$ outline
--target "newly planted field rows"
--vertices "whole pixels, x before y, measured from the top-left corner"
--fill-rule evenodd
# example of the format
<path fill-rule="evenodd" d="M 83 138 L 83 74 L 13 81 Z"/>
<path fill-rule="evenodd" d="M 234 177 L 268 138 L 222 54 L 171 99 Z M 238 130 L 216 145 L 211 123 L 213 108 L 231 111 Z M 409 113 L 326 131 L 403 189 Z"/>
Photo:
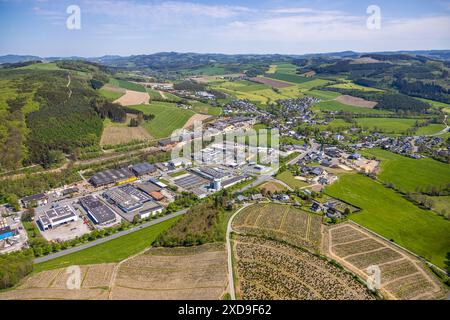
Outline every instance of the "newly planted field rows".
<path fill-rule="evenodd" d="M 122 263 L 119 268 L 112 290 L 111 298 L 123 300 L 134 299 L 138 300 L 163 299 L 176 299 L 199 300 L 220 299 L 224 292 L 227 284 L 226 255 L 224 245 L 209 244 L 196 247 L 186 248 L 182 247 L 174 248 L 153 248 L 146 252 Z"/>
<path fill-rule="evenodd" d="M 274 299 L 331 300 L 369 300 L 374 299 L 363 284 L 359 282 L 350 274 L 332 264 L 326 260 L 307 251 L 274 241 L 252 236 L 244 236 L 236 235 L 234 242 L 234 252 L 236 256 L 236 268 L 238 280 L 237 288 L 238 295 L 243 299 L 255 299 L 259 300 Z"/>
<path fill-rule="evenodd" d="M 239 233 L 266 236 L 293 244 L 293 245 L 317 249 L 320 247 L 321 239 L 321 223 L 322 217 L 310 214 L 290 206 L 273 204 L 258 204 L 244 209 L 233 221 L 232 228 Z"/>
<path fill-rule="evenodd" d="M 450 222 L 430 211 L 421 209 L 405 199 L 398 193 L 367 177 L 357 174 L 346 174 L 341 176 L 339 180 L 325 189 L 326 193 L 336 198 L 341 199 L 362 209 L 359 213 L 350 215 L 350 219 L 367 228 L 385 237 L 423 257 L 440 267 L 444 267 L 444 260 L 450 246 Z"/>
<path fill-rule="evenodd" d="M 333 258 L 366 280 L 369 275 L 367 268 L 375 266 L 379 268 L 381 272 L 381 291 L 387 298 L 394 299 L 435 299 L 442 298 L 446 291 L 437 280 L 424 268 L 419 260 L 394 246 L 390 243 L 350 223 L 346 223 L 328 228 L 326 238 L 328 238 L 328 254 Z"/>

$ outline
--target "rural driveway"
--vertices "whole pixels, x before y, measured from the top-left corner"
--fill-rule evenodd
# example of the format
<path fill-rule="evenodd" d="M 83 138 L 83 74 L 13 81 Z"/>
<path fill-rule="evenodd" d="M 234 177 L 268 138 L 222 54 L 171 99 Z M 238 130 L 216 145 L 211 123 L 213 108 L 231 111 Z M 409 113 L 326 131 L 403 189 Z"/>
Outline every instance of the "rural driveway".
<path fill-rule="evenodd" d="M 45 256 L 36 258 L 33 263 L 40 263 L 55 259 L 63 256 L 83 250 L 97 245 L 123 236 L 138 231 L 142 229 L 159 223 L 181 215 L 185 214 L 188 209 L 184 209 L 175 213 L 167 215 L 163 217 L 157 219 L 132 228 L 127 230 L 121 231 L 111 235 L 104 238 L 98 239 L 85 244 Z"/>
<path fill-rule="evenodd" d="M 226 244 L 228 260 L 228 288 L 231 300 L 236 300 L 235 291 L 235 287 L 233 273 L 232 259 L 232 255 L 230 239 L 230 234 L 232 230 L 231 224 L 233 219 L 238 213 L 251 204 L 247 203 L 246 204 L 235 212 L 231 217 L 228 222 L 226 234 Z"/>

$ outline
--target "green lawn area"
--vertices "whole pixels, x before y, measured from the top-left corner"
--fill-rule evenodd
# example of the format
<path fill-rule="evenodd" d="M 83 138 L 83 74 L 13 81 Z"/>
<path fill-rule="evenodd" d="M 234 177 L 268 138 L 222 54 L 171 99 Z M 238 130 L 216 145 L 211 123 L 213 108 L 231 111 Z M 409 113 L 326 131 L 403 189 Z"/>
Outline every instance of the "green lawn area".
<path fill-rule="evenodd" d="M 309 184 L 301 180 L 296 179 L 290 171 L 287 170 L 277 175 L 276 178 L 281 181 L 282 181 L 288 185 L 293 189 L 298 188 L 304 187 L 308 185 Z"/>
<path fill-rule="evenodd" d="M 421 101 L 429 104 L 433 107 L 438 108 L 446 108 L 450 107 L 450 104 L 449 104 L 442 102 L 431 100 L 423 98 L 415 98 Z"/>
<path fill-rule="evenodd" d="M 364 155 L 369 155 L 374 156 L 381 161 L 380 167 L 381 171 L 377 174 L 380 181 L 393 183 L 395 187 L 404 192 L 415 192 L 417 188 L 442 187 L 450 183 L 450 165 L 429 158 L 415 159 L 403 156 L 381 149 L 370 149 L 363 152 Z"/>
<path fill-rule="evenodd" d="M 419 127 L 415 134 L 416 135 L 430 135 L 435 134 L 439 132 L 445 128 L 444 124 L 430 124 L 430 125 L 423 127 Z"/>
<path fill-rule="evenodd" d="M 181 176 L 187 173 L 187 171 L 185 170 L 180 170 L 182 171 L 175 172 L 168 174 L 169 176 L 174 178 L 177 177 Z"/>
<path fill-rule="evenodd" d="M 120 92 L 115 91 L 111 91 L 106 88 L 102 88 L 98 90 L 99 93 L 106 98 L 111 101 L 114 101 L 118 99 L 125 94 Z"/>
<path fill-rule="evenodd" d="M 418 119 L 412 119 L 390 118 L 357 118 L 357 123 L 365 129 L 380 131 L 387 133 L 399 133 L 397 134 L 405 133 L 406 130 L 414 126 L 417 120 Z"/>
<path fill-rule="evenodd" d="M 310 81 L 304 82 L 298 85 L 301 89 L 305 89 L 309 90 L 313 88 L 314 87 L 323 86 L 329 84 L 330 82 L 329 80 L 319 79 L 317 78 Z"/>
<path fill-rule="evenodd" d="M 138 253 L 151 246 L 151 244 L 158 235 L 173 225 L 180 217 L 176 217 L 171 219 L 124 236 L 109 241 L 90 248 L 45 262 L 34 265 L 34 272 L 65 267 L 72 265 L 79 265 L 105 263 L 118 262 L 128 257 Z"/>
<path fill-rule="evenodd" d="M 198 101 L 194 101 L 190 103 L 192 106 L 195 113 L 205 114 L 215 116 L 219 116 L 222 112 L 222 108 L 220 107 L 215 107 L 205 103 Z"/>
<path fill-rule="evenodd" d="M 129 106 L 132 108 L 141 111 L 145 114 L 151 114 L 156 115 L 154 119 L 145 122 L 142 126 L 155 138 L 162 138 L 169 137 L 174 130 L 182 128 L 189 118 L 195 114 L 193 111 L 179 108 L 175 106 L 175 104 L 167 102 L 153 102 L 148 105 Z"/>
<path fill-rule="evenodd" d="M 340 96 L 341 96 L 341 94 L 333 91 L 317 90 L 312 90 L 305 92 L 306 95 L 311 96 L 318 98 L 322 100 L 332 100 Z"/>
<path fill-rule="evenodd" d="M 322 101 L 313 105 L 312 109 L 314 110 L 329 111 L 342 111 L 355 113 L 362 114 L 384 114 L 387 112 L 386 111 L 375 109 L 361 107 L 353 106 L 341 103 L 337 101 L 331 100 L 329 101 Z"/>
<path fill-rule="evenodd" d="M 143 86 L 139 84 L 133 83 L 128 81 L 116 79 L 111 79 L 109 83 L 114 86 L 129 90 L 141 92 L 146 92 L 146 88 Z"/>
<path fill-rule="evenodd" d="M 446 253 L 450 250 L 450 222 L 430 211 L 420 209 L 394 191 L 369 178 L 359 174 L 347 174 L 340 177 L 338 181 L 326 188 L 325 192 L 330 195 L 362 208 L 360 212 L 350 216 L 350 219 L 389 239 L 393 239 L 398 244 L 427 259 L 438 266 L 443 267 Z"/>
<path fill-rule="evenodd" d="M 146 90 L 149 94 L 152 101 L 153 99 L 157 100 L 161 100 L 163 99 L 159 92 L 156 90 L 150 88 L 146 88 Z"/>

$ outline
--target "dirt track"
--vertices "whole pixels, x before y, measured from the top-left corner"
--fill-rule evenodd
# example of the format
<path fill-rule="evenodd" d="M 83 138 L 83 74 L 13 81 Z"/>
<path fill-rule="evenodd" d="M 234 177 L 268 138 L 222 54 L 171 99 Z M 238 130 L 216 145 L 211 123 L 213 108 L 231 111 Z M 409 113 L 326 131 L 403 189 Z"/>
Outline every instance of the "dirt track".
<path fill-rule="evenodd" d="M 187 121 L 183 127 L 184 130 L 184 128 L 188 128 L 192 126 L 193 126 L 196 121 L 203 121 L 211 117 L 210 115 L 196 114 L 195 114 Z"/>

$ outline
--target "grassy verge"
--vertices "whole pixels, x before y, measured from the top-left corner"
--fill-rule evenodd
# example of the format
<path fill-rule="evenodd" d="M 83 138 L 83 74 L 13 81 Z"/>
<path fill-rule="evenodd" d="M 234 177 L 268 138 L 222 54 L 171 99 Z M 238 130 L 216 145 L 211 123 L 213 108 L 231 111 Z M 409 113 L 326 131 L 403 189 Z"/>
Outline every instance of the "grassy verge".
<path fill-rule="evenodd" d="M 180 217 L 176 217 L 171 219 L 143 229 L 135 232 L 83 250 L 42 263 L 36 264 L 34 268 L 34 272 L 38 272 L 51 269 L 66 267 L 72 265 L 79 265 L 105 263 L 118 262 L 128 257 L 138 253 L 146 248 L 151 246 L 151 244 L 158 235 L 173 225 Z"/>

